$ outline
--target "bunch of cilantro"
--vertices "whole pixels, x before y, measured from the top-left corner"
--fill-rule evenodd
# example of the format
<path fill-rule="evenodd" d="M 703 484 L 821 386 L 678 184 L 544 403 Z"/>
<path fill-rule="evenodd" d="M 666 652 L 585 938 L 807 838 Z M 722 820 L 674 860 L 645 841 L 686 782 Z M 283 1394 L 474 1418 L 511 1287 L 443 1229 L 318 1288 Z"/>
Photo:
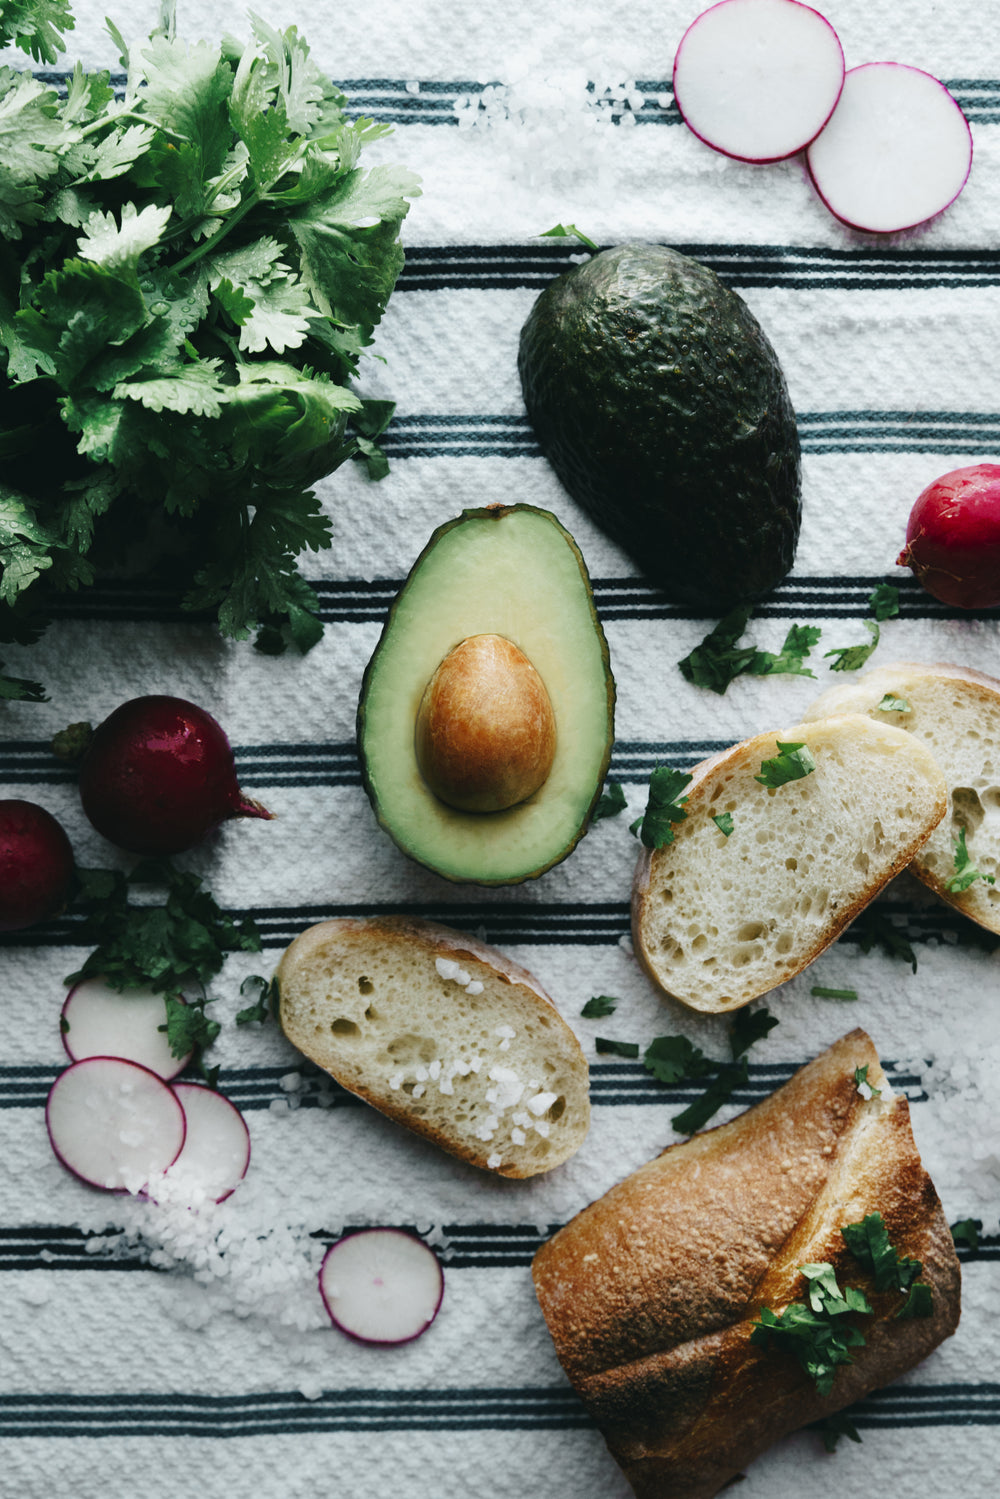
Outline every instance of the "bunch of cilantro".
<path fill-rule="evenodd" d="M 365 456 L 374 478 L 386 467 L 374 440 L 390 418 L 392 403 L 362 400 L 350 384 L 403 265 L 399 228 L 419 184 L 409 171 L 394 166 L 358 167 L 362 148 L 389 128 L 345 115 L 346 98 L 318 71 L 294 26 L 282 33 L 253 16 L 251 43 L 186 44 L 175 36 L 173 3 L 167 3 L 158 30 L 132 52 L 109 22 L 127 74 L 123 97 L 115 98 L 108 73 L 71 72 L 64 97 L 26 69 L 0 68 L 0 642 L 31 643 L 45 626 L 50 596 L 87 586 L 104 568 L 154 564 L 192 610 L 215 610 L 223 633 L 277 652 L 290 643 L 305 651 L 322 634 L 314 592 L 296 570 L 299 554 L 329 546 L 332 528 L 310 486 L 352 456 Z M 0 0 L 0 39 L 52 64 L 72 23 L 68 0 Z M 2 696 L 40 698 L 39 684 L 0 677 Z"/>

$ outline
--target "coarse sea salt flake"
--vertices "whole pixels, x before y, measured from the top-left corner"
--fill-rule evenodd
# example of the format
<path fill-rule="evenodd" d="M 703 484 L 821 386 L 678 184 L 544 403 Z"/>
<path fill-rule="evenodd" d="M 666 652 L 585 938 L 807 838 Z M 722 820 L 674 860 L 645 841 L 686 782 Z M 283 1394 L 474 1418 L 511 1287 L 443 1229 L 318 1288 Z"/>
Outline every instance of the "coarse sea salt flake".
<path fill-rule="evenodd" d="M 555 1102 L 558 1095 L 551 1092 L 541 1092 L 527 1101 L 527 1108 L 537 1117 L 543 1115 Z"/>
<path fill-rule="evenodd" d="M 526 1144 L 526 1135 L 523 1129 L 514 1127 L 511 1131 L 511 1139 L 513 1144 L 520 1146 Z"/>
<path fill-rule="evenodd" d="M 471 995 L 477 995 L 483 992 L 484 986 L 479 980 L 471 980 L 466 987 L 466 992 Z"/>
<path fill-rule="evenodd" d="M 502 1156 L 495 1153 L 489 1156 L 487 1160 L 487 1165 L 489 1169 L 498 1169 L 502 1163 Z"/>

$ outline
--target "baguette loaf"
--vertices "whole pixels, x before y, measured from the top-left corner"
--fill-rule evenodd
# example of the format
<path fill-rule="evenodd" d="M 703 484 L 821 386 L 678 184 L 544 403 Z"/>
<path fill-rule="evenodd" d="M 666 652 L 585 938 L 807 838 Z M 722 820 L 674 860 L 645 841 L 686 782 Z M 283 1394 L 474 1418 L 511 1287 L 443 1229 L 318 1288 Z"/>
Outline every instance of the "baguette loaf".
<path fill-rule="evenodd" d="M 640 1499 L 709 1499 L 776 1439 L 847 1405 L 913 1366 L 956 1328 L 960 1308 L 960 1272 L 948 1225 L 913 1141 L 906 1097 L 890 1094 L 871 1039 L 858 1029 L 833 1045 L 768 1098 L 728 1123 L 669 1148 L 575 1217 L 537 1252 L 532 1268 L 536 1291 L 561 1363 Z M 866 1338 L 851 1363 L 838 1366 L 825 1396 L 789 1352 L 749 1341 L 762 1305 L 779 1315 L 790 1302 L 808 1300 L 801 1264 L 833 1263 L 839 1285 L 862 1289 L 875 1315 L 851 1317 Z M 899 1291 L 876 1291 L 872 1276 L 848 1250 L 840 1228 L 880 1212 L 894 1249 L 923 1263 L 920 1277 L 931 1289 L 930 1316 L 898 1318 L 904 1297 Z M 854 1077 L 861 1066 L 882 1096 L 863 1100 Z"/>
<path fill-rule="evenodd" d="M 958 665 L 900 662 L 871 669 L 854 682 L 828 690 L 806 711 L 806 720 L 842 713 L 864 713 L 908 731 L 930 749 L 944 774 L 949 794 L 949 812 L 914 857 L 910 870 L 942 899 L 990 931 L 1000 934 L 1000 885 L 977 880 L 964 891 L 950 893 L 946 884 L 955 874 L 955 841 L 963 828 L 972 867 L 1000 881 L 1000 680 Z M 879 707 L 887 699 L 905 702 L 909 711 Z"/>
<path fill-rule="evenodd" d="M 946 786 L 932 754 L 911 734 L 858 715 L 822 719 L 747 740 L 697 766 L 687 790 L 686 819 L 674 826 L 675 842 L 640 855 L 633 884 L 632 929 L 634 950 L 656 985 L 698 1011 L 720 1012 L 738 1008 L 792 977 L 820 954 L 898 871 L 907 865 L 946 812 Z M 806 744 L 815 761 L 815 771 L 773 789 L 755 780 L 764 761 L 777 755 L 777 742 Z M 732 817 L 732 833 L 727 837 L 712 819 L 726 812 Z"/>
<path fill-rule="evenodd" d="M 276 973 L 281 1026 L 290 1042 L 349 1089 L 385 1114 L 471 1164 L 509 1177 L 524 1178 L 549 1170 L 576 1152 L 589 1126 L 589 1069 L 580 1045 L 546 993 L 528 972 L 476 939 L 436 924 L 399 917 L 330 920 L 307 929 L 286 949 Z"/>

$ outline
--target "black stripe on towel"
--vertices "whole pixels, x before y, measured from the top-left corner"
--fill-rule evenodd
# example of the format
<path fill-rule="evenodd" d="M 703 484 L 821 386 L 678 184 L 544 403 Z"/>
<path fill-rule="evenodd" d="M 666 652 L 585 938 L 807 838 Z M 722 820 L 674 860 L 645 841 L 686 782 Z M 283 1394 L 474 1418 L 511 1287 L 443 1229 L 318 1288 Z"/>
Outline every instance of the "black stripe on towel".
<path fill-rule="evenodd" d="M 304 1433 L 367 1433 L 408 1430 L 519 1430 L 581 1428 L 592 1424 L 573 1391 L 567 1387 L 417 1389 L 346 1389 L 325 1391 L 313 1401 L 296 1392 L 226 1395 L 121 1392 L 87 1395 L 54 1394 L 36 1395 L 0 1394 L 0 1437 L 90 1437 L 204 1436 L 222 1438 Z M 931 1385 L 898 1385 L 874 1392 L 848 1410 L 857 1428 L 1000 1425 L 1000 1385 L 989 1383 L 944 1383 Z"/>

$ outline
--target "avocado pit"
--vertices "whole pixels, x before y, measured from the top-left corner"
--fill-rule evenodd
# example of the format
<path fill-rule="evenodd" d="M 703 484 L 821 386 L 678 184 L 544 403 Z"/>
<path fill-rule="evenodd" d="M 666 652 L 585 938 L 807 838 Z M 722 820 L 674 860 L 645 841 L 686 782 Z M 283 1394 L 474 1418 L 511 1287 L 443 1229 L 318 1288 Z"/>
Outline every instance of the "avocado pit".
<path fill-rule="evenodd" d="M 464 639 L 442 659 L 425 689 L 417 713 L 414 744 L 419 771 L 434 794 L 448 805 L 465 812 L 493 812 L 512 807 L 532 796 L 547 780 L 557 748 L 555 716 L 546 687 L 532 663 L 514 642 L 498 634 L 480 634 Z"/>

